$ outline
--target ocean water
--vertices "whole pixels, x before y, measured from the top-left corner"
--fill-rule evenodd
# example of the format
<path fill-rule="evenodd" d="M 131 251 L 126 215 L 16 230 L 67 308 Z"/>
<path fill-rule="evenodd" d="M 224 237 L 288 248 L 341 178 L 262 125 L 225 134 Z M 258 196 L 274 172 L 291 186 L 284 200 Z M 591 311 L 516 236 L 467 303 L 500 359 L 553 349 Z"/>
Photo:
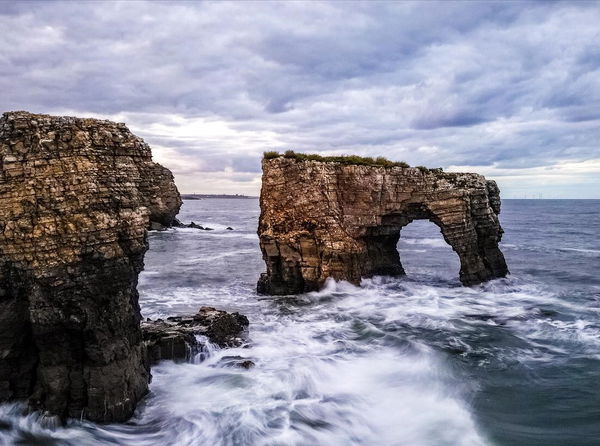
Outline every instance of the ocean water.
<path fill-rule="evenodd" d="M 75 420 L 63 427 L 35 414 L 23 416 L 20 404 L 0 405 L 0 445 L 199 445 L 212 446 L 341 445 L 448 445 L 599 446 L 600 440 L 600 201 L 554 200 L 505 200 L 500 218 L 506 232 L 501 245 L 511 271 L 510 277 L 467 289 L 458 282 L 458 259 L 443 240 L 437 227 L 427 221 L 415 221 L 403 230 L 399 250 L 408 275 L 403 278 L 372 278 L 358 286 L 330 281 L 322 291 L 293 297 L 256 296 L 255 283 L 264 268 L 257 241 L 258 200 L 211 199 L 185 202 L 180 219 L 214 227 L 214 231 L 181 229 L 149 233 L 150 249 L 139 285 L 143 316 L 154 317 L 195 312 L 202 304 L 244 313 L 250 320 L 250 346 L 228 350 L 210 349 L 208 359 L 185 363 L 163 362 L 154 368 L 150 392 L 128 424 L 100 425 Z M 249 370 L 229 367 L 232 355 L 250 359 L 257 365 Z"/>

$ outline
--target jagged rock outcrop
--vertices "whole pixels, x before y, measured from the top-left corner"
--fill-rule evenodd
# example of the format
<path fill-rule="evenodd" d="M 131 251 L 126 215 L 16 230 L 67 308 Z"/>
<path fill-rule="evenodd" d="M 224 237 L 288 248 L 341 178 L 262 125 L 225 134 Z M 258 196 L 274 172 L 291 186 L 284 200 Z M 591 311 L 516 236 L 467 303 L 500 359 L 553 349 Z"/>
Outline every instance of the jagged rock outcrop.
<path fill-rule="evenodd" d="M 180 208 L 181 201 L 170 171 L 152 162 L 150 147 L 123 125 L 107 121 L 14 112 L 4 114 L 0 120 L 0 400 L 29 399 L 32 406 L 63 417 L 83 417 L 98 421 L 125 420 L 131 416 L 139 399 L 147 392 L 149 373 L 140 324 L 141 319 L 136 286 L 147 248 L 146 230 L 152 222 L 169 226 Z"/>
<path fill-rule="evenodd" d="M 203 345 L 197 339 L 197 335 L 205 336 L 208 341 L 221 347 L 240 347 L 244 341 L 243 335 L 249 325 L 249 321 L 245 316 L 238 313 L 230 313 L 210 307 L 201 307 L 196 315 L 190 316 L 179 316 L 169 317 L 165 320 L 149 320 L 142 322 L 143 337 L 147 346 L 149 358 L 152 363 L 162 360 L 185 360 L 202 349 Z"/>
<path fill-rule="evenodd" d="M 498 246 L 503 232 L 498 219 L 500 208 L 499 190 L 494 182 L 474 173 L 446 173 L 436 169 L 351 164 L 279 156 L 263 160 L 262 190 L 260 200 L 261 212 L 258 232 L 260 245 L 267 268 L 258 282 L 258 292 L 269 294 L 295 294 L 319 289 L 328 277 L 359 284 L 361 278 L 376 275 L 404 275 L 397 247 L 401 229 L 415 219 L 429 219 L 440 227 L 443 237 L 458 255 L 461 263 L 460 278 L 463 284 L 470 285 L 506 275 L 508 271 L 504 258 Z"/>
<path fill-rule="evenodd" d="M 209 227 L 205 227 L 201 225 L 199 225 L 192 221 L 191 223 L 187 224 L 182 223 L 182 222 L 177 219 L 174 219 L 172 226 L 174 227 L 181 228 L 189 228 L 202 230 L 207 231 L 211 231 L 214 229 Z"/>

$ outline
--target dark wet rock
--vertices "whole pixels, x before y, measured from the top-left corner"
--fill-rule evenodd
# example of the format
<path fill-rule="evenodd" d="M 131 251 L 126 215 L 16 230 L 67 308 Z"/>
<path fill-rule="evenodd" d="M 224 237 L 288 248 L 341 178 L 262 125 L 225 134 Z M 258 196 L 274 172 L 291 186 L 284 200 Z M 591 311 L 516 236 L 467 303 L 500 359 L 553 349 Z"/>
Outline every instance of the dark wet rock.
<path fill-rule="evenodd" d="M 168 229 L 168 226 L 166 226 L 160 223 L 156 222 L 151 222 L 150 225 L 149 230 L 156 231 L 164 231 Z"/>
<path fill-rule="evenodd" d="M 281 157 L 262 160 L 263 174 L 260 202 L 261 210 L 258 233 L 267 272 L 262 274 L 257 286 L 258 293 L 282 295 L 301 293 L 320 289 L 328 277 L 358 284 L 362 278 L 377 275 L 404 275 L 397 247 L 401 229 L 414 220 L 427 219 L 439 226 L 445 240 L 460 257 L 460 280 L 466 286 L 505 276 L 508 272 L 504 257 L 498 246 L 503 232 L 499 223 L 500 199 L 497 184 L 475 173 L 447 173 L 437 169 L 364 165 Z"/>
<path fill-rule="evenodd" d="M 148 390 L 149 373 L 140 324 L 141 319 L 136 286 L 147 248 L 146 229 L 158 225 L 165 228 L 173 222 L 181 203 L 171 172 L 152 161 L 150 147 L 122 124 L 106 121 L 15 112 L 4 114 L 0 120 L 0 401 L 28 399 L 31 406 L 60 417 L 73 417 L 105 422 L 126 420 L 132 415 L 137 403 Z"/>
<path fill-rule="evenodd" d="M 558 311 L 550 309 L 540 308 L 539 307 L 539 312 L 541 316 L 551 318 L 555 317 L 559 315 Z"/>
<path fill-rule="evenodd" d="M 191 223 L 187 224 L 182 223 L 178 220 L 177 219 L 173 225 L 174 227 L 187 228 L 191 228 L 196 229 L 209 231 L 213 230 L 213 228 L 205 227 L 201 225 L 199 225 L 192 221 Z"/>
<path fill-rule="evenodd" d="M 246 369 L 254 368 L 255 364 L 253 361 L 249 360 L 245 360 L 238 363 L 239 367 Z"/>
<path fill-rule="evenodd" d="M 161 360 L 189 360 L 194 354 L 198 352 L 199 344 L 194 333 L 186 330 L 183 330 L 179 327 L 161 320 L 142 322 L 143 338 L 147 348 L 148 358 L 151 364 L 156 363 Z"/>
<path fill-rule="evenodd" d="M 198 342 L 196 335 L 206 336 L 209 342 L 216 344 L 222 347 L 239 347 L 245 342 L 244 338 L 249 322 L 245 316 L 238 313 L 230 313 L 210 307 L 201 307 L 197 314 L 190 316 L 178 316 L 170 317 L 165 320 L 147 320 L 141 324 L 144 340 L 147 346 L 151 362 L 156 362 L 162 359 L 184 360 L 201 350 L 202 344 Z"/>
<path fill-rule="evenodd" d="M 218 365 L 222 367 L 231 368 L 237 368 L 250 369 L 255 367 L 255 362 L 247 358 L 240 356 L 225 356 L 219 361 Z"/>

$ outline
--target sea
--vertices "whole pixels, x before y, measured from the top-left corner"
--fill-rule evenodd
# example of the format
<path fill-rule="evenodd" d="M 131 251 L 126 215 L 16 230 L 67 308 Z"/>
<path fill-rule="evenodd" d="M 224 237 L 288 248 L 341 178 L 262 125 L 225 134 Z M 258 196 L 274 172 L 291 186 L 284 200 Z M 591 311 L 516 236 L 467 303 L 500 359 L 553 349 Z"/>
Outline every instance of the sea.
<path fill-rule="evenodd" d="M 222 350 L 212 346 L 188 362 L 163 361 L 152 369 L 150 391 L 129 423 L 101 425 L 75 419 L 62 426 L 39 414 L 24 415 L 21 403 L 0 405 L 0 445 L 255 446 L 352 446 L 443 446 L 505 445 L 510 446 L 600 446 L 600 200 L 503 200 L 500 218 L 505 233 L 501 244 L 511 275 L 475 287 L 463 287 L 458 280 L 459 260 L 431 221 L 415 221 L 403 229 L 398 247 L 407 275 L 399 278 L 379 277 L 363 280 L 360 286 L 330 280 L 321 291 L 295 296 L 274 297 L 256 295 L 256 281 L 264 268 L 256 232 L 260 210 L 258 199 L 207 199 L 185 201 L 179 219 L 214 228 L 212 232 L 185 228 L 149 233 L 149 248 L 139 286 L 142 316 L 153 318 L 195 313 L 203 305 L 244 313 L 250 321 L 248 346 Z M 230 366 L 239 357 L 255 362 L 250 370 Z"/>

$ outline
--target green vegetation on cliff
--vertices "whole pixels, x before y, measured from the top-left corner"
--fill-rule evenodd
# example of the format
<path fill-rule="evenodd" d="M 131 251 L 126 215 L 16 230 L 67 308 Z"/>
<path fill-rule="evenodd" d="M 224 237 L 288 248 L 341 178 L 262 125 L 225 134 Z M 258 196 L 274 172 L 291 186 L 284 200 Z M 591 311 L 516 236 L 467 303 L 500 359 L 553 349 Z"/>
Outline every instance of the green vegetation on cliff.
<path fill-rule="evenodd" d="M 350 165 L 362 165 L 378 167 L 411 167 L 406 163 L 401 161 L 397 162 L 389 160 L 383 157 L 371 158 L 373 157 L 363 157 L 355 155 L 327 156 L 323 156 L 316 154 L 311 154 L 299 153 L 289 150 L 283 154 L 273 151 L 264 152 L 264 159 L 272 159 L 281 157 L 298 160 L 299 161 L 309 161 L 332 162 Z"/>

